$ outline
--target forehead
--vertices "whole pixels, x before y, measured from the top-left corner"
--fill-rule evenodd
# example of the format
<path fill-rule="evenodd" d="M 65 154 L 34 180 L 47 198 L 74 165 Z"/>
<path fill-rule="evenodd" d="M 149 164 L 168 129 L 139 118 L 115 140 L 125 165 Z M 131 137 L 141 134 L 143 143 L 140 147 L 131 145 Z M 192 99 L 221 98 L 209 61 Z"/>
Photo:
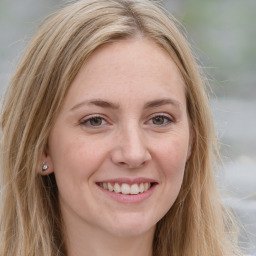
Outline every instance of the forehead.
<path fill-rule="evenodd" d="M 119 41 L 109 44 L 103 46 L 94 52 L 82 67 L 75 78 L 71 86 L 67 96 L 67 101 L 78 101 L 82 97 L 86 98 L 90 97 L 95 98 L 106 98 L 110 97 L 117 101 L 122 99 L 122 96 L 137 98 L 143 101 L 149 97 L 149 100 L 153 100 L 154 95 L 157 97 L 164 97 L 170 95 L 174 97 L 178 97 L 181 101 L 185 101 L 184 82 L 180 73 L 177 67 L 167 52 L 151 40 L 144 38 L 132 39 Z"/>

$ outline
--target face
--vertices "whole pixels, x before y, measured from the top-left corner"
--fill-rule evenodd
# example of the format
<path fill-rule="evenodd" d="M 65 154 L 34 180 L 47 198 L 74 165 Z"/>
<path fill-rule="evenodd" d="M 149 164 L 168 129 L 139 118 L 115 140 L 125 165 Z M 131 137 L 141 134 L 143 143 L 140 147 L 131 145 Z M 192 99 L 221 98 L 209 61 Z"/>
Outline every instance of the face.
<path fill-rule="evenodd" d="M 156 223 L 163 217 L 172 206 L 179 192 L 182 183 L 185 165 L 190 153 L 190 134 L 188 117 L 186 109 L 185 85 L 177 67 L 167 53 L 153 42 L 146 39 L 132 39 L 117 42 L 103 46 L 94 53 L 81 69 L 71 85 L 55 124 L 50 134 L 45 160 L 55 175 L 59 192 L 59 199 L 63 217 L 66 224 L 100 231 L 119 236 L 132 236 L 153 231 Z"/>

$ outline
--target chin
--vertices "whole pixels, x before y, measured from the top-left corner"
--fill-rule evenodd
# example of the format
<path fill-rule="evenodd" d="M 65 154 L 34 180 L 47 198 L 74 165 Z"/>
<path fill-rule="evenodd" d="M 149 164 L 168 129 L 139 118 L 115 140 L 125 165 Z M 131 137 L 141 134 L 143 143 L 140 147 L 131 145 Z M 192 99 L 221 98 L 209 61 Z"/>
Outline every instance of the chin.
<path fill-rule="evenodd" d="M 117 236 L 120 237 L 133 237 L 142 235 L 142 234 L 154 232 L 156 226 L 155 222 L 152 222 L 153 217 L 150 221 L 146 221 L 145 217 L 140 216 L 140 218 L 138 218 L 132 214 L 130 214 L 129 219 L 120 218 L 116 219 L 112 226 L 111 231 L 112 234 Z"/>
<path fill-rule="evenodd" d="M 147 229 L 143 229 L 127 227 L 120 228 L 120 227 L 115 230 L 113 230 L 112 234 L 118 237 L 123 238 L 128 238 L 142 236 L 140 235 L 145 235 L 145 233 L 149 233 L 154 232 L 155 228 L 155 226 L 154 226 Z"/>

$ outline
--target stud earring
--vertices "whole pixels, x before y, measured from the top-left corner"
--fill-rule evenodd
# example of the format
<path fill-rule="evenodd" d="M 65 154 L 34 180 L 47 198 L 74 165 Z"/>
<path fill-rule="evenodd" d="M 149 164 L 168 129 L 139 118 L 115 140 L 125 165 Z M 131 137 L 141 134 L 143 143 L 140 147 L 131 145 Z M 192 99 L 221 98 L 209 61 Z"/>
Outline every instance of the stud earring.
<path fill-rule="evenodd" d="M 43 163 L 42 170 L 43 172 L 47 170 L 49 168 L 47 164 L 44 162 Z"/>

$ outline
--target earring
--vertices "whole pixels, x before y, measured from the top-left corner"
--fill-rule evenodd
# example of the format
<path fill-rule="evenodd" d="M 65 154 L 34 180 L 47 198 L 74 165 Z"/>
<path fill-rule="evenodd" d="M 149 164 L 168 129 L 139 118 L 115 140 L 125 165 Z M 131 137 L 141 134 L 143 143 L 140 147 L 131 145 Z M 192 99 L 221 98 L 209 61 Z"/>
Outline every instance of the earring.
<path fill-rule="evenodd" d="M 43 172 L 47 170 L 49 168 L 47 164 L 44 162 L 43 163 L 42 170 Z"/>

